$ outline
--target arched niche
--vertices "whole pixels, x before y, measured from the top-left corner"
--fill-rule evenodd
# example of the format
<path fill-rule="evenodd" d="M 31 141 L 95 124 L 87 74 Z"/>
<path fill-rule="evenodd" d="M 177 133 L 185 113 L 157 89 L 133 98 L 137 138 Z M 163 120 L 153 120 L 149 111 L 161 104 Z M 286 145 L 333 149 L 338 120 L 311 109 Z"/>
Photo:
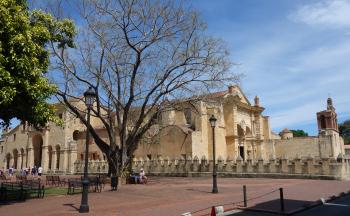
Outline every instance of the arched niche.
<path fill-rule="evenodd" d="M 53 149 L 51 145 L 49 145 L 48 148 L 48 160 L 49 158 L 48 169 L 51 170 L 52 168 L 52 163 Z"/>
<path fill-rule="evenodd" d="M 10 163 L 11 155 L 12 154 L 8 153 L 6 155 L 6 169 L 9 169 L 10 167 Z"/>
<path fill-rule="evenodd" d="M 251 137 L 252 135 L 251 129 L 247 126 L 246 125 L 246 129 L 245 132 L 246 130 L 245 134 L 247 137 Z"/>
<path fill-rule="evenodd" d="M 72 135 L 74 141 L 77 141 L 80 137 L 79 131 L 77 130 L 75 130 Z"/>
<path fill-rule="evenodd" d="M 61 149 L 60 145 L 56 145 L 55 149 L 56 147 L 56 170 L 59 170 L 60 168 L 60 153 Z"/>
<path fill-rule="evenodd" d="M 42 166 L 42 162 L 43 144 L 43 139 L 41 135 L 37 134 L 33 136 L 32 139 L 34 154 L 34 165 L 38 167 Z"/>
<path fill-rule="evenodd" d="M 24 161 L 25 153 L 24 148 L 22 148 L 20 149 L 21 161 L 21 169 L 23 169 Z"/>
<path fill-rule="evenodd" d="M 16 169 L 18 168 L 18 155 L 19 157 L 18 151 L 19 150 L 15 149 L 13 151 L 13 157 L 14 159 L 13 164 L 13 168 Z"/>

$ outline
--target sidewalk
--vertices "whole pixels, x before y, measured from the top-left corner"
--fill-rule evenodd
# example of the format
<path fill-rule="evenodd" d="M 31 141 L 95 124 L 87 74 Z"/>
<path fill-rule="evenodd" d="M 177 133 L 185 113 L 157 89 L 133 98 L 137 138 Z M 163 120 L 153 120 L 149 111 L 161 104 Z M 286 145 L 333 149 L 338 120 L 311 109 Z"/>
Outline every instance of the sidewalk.
<path fill-rule="evenodd" d="M 281 187 L 284 188 L 284 199 L 295 201 L 293 205 L 286 205 L 286 209 L 289 210 L 309 202 L 314 202 L 322 197 L 326 198 L 340 193 L 350 191 L 350 181 L 305 180 L 287 179 L 252 179 L 218 178 L 218 184 L 219 194 L 211 194 L 212 179 L 207 177 L 191 178 L 171 177 L 173 178 L 151 177 L 149 184 L 145 185 L 122 185 L 118 187 L 118 191 L 111 192 L 107 185 L 102 193 L 90 193 L 89 197 L 90 213 L 83 215 L 100 215 L 107 216 L 111 215 L 130 216 L 146 215 L 153 216 L 178 216 L 186 212 L 194 212 L 201 209 L 205 209 L 195 215 L 209 213 L 211 206 L 227 204 L 224 209 L 231 209 L 235 207 L 231 203 L 243 200 L 242 189 L 242 184 L 247 185 L 247 190 L 248 198 L 259 196 Z M 50 215 L 54 216 L 73 215 L 79 215 L 77 210 L 80 206 L 81 194 L 66 196 L 52 196 L 41 199 L 31 199 L 26 202 L 0 206 L 0 213 L 8 212 L 11 216 L 34 215 Z M 273 193 L 248 202 L 248 206 L 254 206 L 279 199 L 279 193 Z"/>

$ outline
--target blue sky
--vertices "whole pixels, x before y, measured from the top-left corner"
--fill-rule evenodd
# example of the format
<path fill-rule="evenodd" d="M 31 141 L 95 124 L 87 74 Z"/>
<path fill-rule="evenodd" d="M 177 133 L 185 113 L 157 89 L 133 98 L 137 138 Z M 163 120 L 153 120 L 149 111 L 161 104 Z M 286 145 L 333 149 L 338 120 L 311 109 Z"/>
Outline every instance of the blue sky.
<path fill-rule="evenodd" d="M 349 64 L 350 58 L 350 0 L 263 0 L 186 0 L 183 4 L 191 4 L 192 8 L 200 12 L 202 18 L 208 25 L 207 33 L 223 39 L 226 43 L 231 53 L 231 60 L 238 64 L 231 71 L 245 74 L 241 86 L 252 103 L 255 94 L 259 96 L 261 105 L 265 107 L 264 115 L 270 116 L 270 123 L 273 130 L 279 133 L 283 128 L 296 129 L 303 129 L 311 135 L 317 135 L 316 112 L 326 109 L 326 99 L 331 96 L 338 115 L 339 123 L 350 118 L 350 98 L 349 94 L 350 70 Z M 41 0 L 32 0 L 32 1 L 40 4 Z M 70 7 L 65 7 L 66 12 L 70 11 Z"/>
<path fill-rule="evenodd" d="M 277 132 L 286 127 L 290 129 L 303 129 L 311 135 L 317 135 L 316 112 L 326 109 L 326 99 L 331 96 L 338 115 L 339 123 L 350 118 L 350 97 L 349 93 L 350 71 L 349 63 L 350 59 L 350 0 L 316 1 L 284 0 L 243 0 L 222 0 L 218 1 L 208 0 L 191 0 L 192 7 L 199 11 L 202 17 L 208 24 L 208 33 L 221 38 L 226 42 L 231 53 L 232 61 L 238 64 L 232 71 L 246 74 L 242 81 L 242 87 L 250 100 L 257 94 L 260 98 L 261 103 L 266 109 L 263 114 L 270 116 L 270 123 L 273 130 Z"/>

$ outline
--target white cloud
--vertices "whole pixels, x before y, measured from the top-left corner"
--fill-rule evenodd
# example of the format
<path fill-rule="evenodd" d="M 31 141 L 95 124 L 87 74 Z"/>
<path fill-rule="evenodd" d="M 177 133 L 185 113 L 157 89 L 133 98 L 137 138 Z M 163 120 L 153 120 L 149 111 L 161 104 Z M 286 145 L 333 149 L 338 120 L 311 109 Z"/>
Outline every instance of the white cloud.
<path fill-rule="evenodd" d="M 273 113 L 270 118 L 270 123 L 273 128 L 276 128 L 289 127 L 293 125 L 305 123 L 311 123 L 316 121 L 316 113 L 322 109 L 323 107 L 323 101 L 313 101 L 308 103 L 307 103 L 293 108 L 284 110 L 279 112 Z"/>
<path fill-rule="evenodd" d="M 305 23 L 309 25 L 315 25 L 323 27 L 332 28 L 343 28 L 350 27 L 350 0 L 326 0 L 318 3 L 304 5 L 298 8 L 298 10 L 294 13 L 290 14 L 289 18 L 296 22 L 301 22 Z"/>
<path fill-rule="evenodd" d="M 226 22 L 219 22 L 212 18 L 210 27 L 215 26 L 213 32 L 227 41 L 232 53 L 232 61 L 241 63 L 239 70 L 246 75 L 242 82 L 244 91 L 252 101 L 255 95 L 260 96 L 260 102 L 266 109 L 263 114 L 270 116 L 271 126 L 276 132 L 285 127 L 299 129 L 304 129 L 311 134 L 317 134 L 317 128 L 316 113 L 326 108 L 326 102 L 328 95 L 332 96 L 339 119 L 347 119 L 350 115 L 349 105 L 350 98 L 347 92 L 350 80 L 349 60 L 350 52 L 350 0 L 312 0 L 308 1 L 292 1 L 294 5 L 275 13 L 270 17 L 264 13 L 264 17 L 257 15 L 260 19 L 255 19 L 247 13 L 238 13 L 245 18 L 237 20 L 248 21 L 241 24 L 237 24 L 236 16 L 228 17 L 224 13 L 220 20 Z M 286 1 L 276 1 L 269 6 L 280 9 L 279 5 L 284 5 Z M 224 3 L 219 7 L 225 7 Z"/>

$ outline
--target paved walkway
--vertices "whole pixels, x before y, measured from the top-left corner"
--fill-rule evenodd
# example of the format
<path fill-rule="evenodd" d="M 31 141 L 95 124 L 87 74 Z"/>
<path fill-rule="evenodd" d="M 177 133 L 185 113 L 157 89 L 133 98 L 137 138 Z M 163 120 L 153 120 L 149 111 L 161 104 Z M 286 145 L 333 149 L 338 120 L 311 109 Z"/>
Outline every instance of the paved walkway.
<path fill-rule="evenodd" d="M 218 182 L 219 194 L 210 194 L 212 183 L 212 179 L 207 177 L 193 178 L 186 178 L 174 177 L 170 178 L 152 177 L 148 185 L 121 185 L 117 191 L 109 191 L 109 186 L 101 193 L 89 193 L 90 213 L 83 215 L 124 216 L 136 216 L 140 215 L 155 216 L 161 215 L 172 216 L 178 216 L 185 212 L 192 212 L 215 205 L 230 204 L 225 206 L 226 209 L 235 207 L 230 203 L 242 201 L 242 184 L 247 185 L 248 199 L 256 197 L 282 187 L 284 188 L 284 196 L 286 200 L 292 200 L 286 204 L 287 211 L 317 200 L 321 197 L 325 198 L 342 192 L 346 192 L 350 190 L 350 181 L 308 180 L 282 179 L 248 179 L 226 178 L 219 178 Z M 32 199 L 25 202 L 0 206 L 0 215 L 7 213 L 12 216 L 35 215 L 55 215 L 59 216 L 68 215 L 78 215 L 77 209 L 80 207 L 81 194 L 76 195 L 62 196 L 52 196 L 41 199 Z M 248 202 L 249 206 L 279 208 L 278 203 L 279 193 L 278 191 Z M 193 215 L 202 215 L 211 211 L 208 209 Z"/>

